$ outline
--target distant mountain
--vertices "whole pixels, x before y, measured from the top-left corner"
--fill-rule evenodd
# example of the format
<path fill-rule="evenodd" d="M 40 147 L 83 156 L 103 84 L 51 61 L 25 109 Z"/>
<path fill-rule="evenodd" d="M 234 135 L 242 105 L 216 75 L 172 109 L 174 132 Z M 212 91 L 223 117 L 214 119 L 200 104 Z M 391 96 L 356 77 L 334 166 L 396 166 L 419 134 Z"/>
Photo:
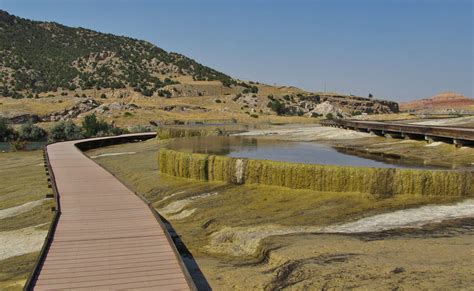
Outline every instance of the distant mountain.
<path fill-rule="evenodd" d="M 470 106 L 474 106 L 474 99 L 466 97 L 460 94 L 453 92 L 443 92 L 432 97 L 413 101 L 409 102 L 404 102 L 400 103 L 400 109 L 405 111 L 408 110 L 438 110 L 461 109 L 469 109 Z"/>
<path fill-rule="evenodd" d="M 121 88 L 130 87 L 146 96 L 150 96 L 164 86 L 176 83 L 173 79 L 179 76 L 190 76 L 195 80 L 213 81 L 217 80 L 222 82 L 225 87 L 237 83 L 231 77 L 201 64 L 183 55 L 166 51 L 148 42 L 125 37 L 102 33 L 82 28 L 73 28 L 52 22 L 33 21 L 11 15 L 5 11 L 0 10 L 0 96 L 22 97 L 21 94 L 32 94 L 53 91 L 62 88 L 69 90 L 79 89 L 104 88 Z"/>

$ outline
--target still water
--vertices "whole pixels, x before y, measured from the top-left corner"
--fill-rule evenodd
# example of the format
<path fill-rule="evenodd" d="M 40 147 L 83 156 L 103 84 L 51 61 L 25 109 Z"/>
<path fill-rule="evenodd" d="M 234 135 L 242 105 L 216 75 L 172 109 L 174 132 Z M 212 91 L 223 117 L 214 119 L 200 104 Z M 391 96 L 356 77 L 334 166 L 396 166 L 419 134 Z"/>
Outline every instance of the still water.
<path fill-rule="evenodd" d="M 395 156 L 385 157 L 379 155 L 355 152 L 347 150 L 334 148 L 330 146 L 314 142 L 299 142 L 281 141 L 244 137 L 235 137 L 217 136 L 215 137 L 196 137 L 176 139 L 170 142 L 168 148 L 180 151 L 195 153 L 201 153 L 241 158 L 257 159 L 314 164 L 333 165 L 356 166 L 374 167 L 383 168 L 442 168 L 442 167 L 430 165 L 425 165 L 422 160 L 405 160 Z"/>
<path fill-rule="evenodd" d="M 28 142 L 27 141 L 25 150 L 36 150 L 41 149 L 48 143 L 46 142 Z M 12 150 L 12 147 L 10 143 L 8 142 L 0 142 L 0 152 L 7 152 Z"/>

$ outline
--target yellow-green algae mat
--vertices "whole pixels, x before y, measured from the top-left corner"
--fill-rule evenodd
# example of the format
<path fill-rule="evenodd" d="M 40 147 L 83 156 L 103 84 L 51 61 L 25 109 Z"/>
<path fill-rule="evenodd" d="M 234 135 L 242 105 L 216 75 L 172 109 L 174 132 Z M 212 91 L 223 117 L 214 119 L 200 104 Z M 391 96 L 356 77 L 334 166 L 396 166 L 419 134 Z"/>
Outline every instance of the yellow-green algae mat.
<path fill-rule="evenodd" d="M 161 172 L 169 175 L 197 180 L 230 182 L 237 184 L 258 184 L 280 186 L 296 189 L 310 189 L 319 191 L 338 192 L 353 192 L 366 193 L 378 196 L 391 196 L 400 194 L 444 196 L 474 196 L 474 180 L 470 171 L 385 168 L 379 168 L 323 165 L 294 163 L 263 160 L 244 159 L 202 154 L 181 152 L 167 149 L 160 149 L 158 159 Z"/>

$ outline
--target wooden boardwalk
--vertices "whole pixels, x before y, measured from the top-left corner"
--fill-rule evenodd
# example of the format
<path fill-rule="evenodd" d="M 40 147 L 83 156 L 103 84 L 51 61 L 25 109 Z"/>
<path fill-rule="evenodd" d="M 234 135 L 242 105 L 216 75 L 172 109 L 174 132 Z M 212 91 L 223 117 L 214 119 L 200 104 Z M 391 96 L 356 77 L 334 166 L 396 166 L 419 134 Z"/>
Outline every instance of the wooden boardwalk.
<path fill-rule="evenodd" d="M 47 145 L 47 151 L 60 199 L 61 213 L 49 250 L 33 284 L 35 290 L 62 290 L 73 289 L 96 290 L 137 289 L 160 290 L 188 290 L 193 289 L 182 266 L 181 259 L 177 255 L 151 210 L 144 202 L 112 175 L 87 157 L 74 145 L 78 142 L 71 141 Z"/>

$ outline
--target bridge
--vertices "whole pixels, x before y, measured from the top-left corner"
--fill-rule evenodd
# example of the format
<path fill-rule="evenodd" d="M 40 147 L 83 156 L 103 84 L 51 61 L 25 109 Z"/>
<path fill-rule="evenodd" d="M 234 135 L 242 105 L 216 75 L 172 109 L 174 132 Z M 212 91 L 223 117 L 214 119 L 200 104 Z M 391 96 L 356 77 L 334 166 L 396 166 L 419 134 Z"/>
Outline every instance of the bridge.
<path fill-rule="evenodd" d="M 55 215 L 39 258 L 33 271 L 25 286 L 25 290 L 53 290 L 76 289 L 93 290 L 138 289 L 167 290 L 197 290 L 170 236 L 156 211 L 142 198 L 129 189 L 111 174 L 83 154 L 81 150 L 110 144 L 142 140 L 155 137 L 156 133 L 144 133 L 57 143 L 48 145 L 45 151 L 45 161 L 56 203 Z"/>
<path fill-rule="evenodd" d="M 359 131 L 368 132 L 381 136 L 396 138 L 417 139 L 423 139 L 429 142 L 440 141 L 452 143 L 458 146 L 474 144 L 474 128 L 453 127 L 441 126 L 416 125 L 410 124 L 393 123 L 372 121 L 345 120 L 337 119 L 339 120 L 326 120 L 321 122 L 322 125 L 355 130 Z"/>

